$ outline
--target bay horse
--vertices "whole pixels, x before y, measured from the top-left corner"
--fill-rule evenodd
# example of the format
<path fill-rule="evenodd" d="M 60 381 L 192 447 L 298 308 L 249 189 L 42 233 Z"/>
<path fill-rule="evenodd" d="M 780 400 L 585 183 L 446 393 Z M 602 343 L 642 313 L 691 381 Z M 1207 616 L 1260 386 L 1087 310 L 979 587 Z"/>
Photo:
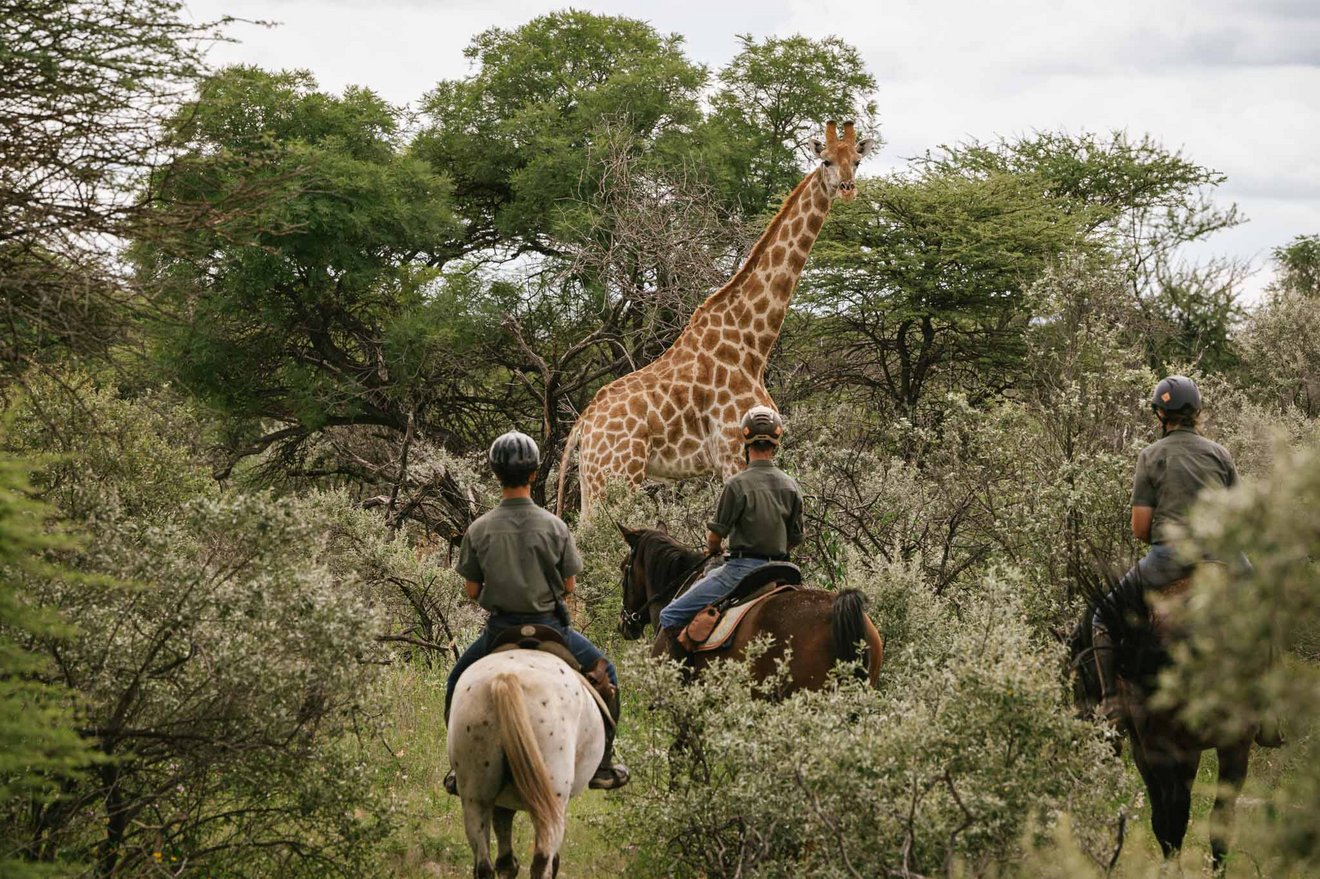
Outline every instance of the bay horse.
<path fill-rule="evenodd" d="M 727 647 L 684 656 L 695 675 L 716 659 L 744 659 L 749 643 L 759 636 L 770 635 L 773 645 L 752 664 L 752 675 L 759 682 L 774 674 L 790 646 L 789 681 L 780 695 L 786 696 L 798 690 L 819 690 L 827 684 L 831 668 L 837 663 L 861 662 L 870 685 L 876 687 L 885 649 L 882 637 L 864 611 L 865 597 L 856 588 L 834 592 L 813 588 L 800 588 L 770 597 L 748 611 Z M 659 625 L 659 610 L 692 582 L 708 557 L 679 543 L 663 530 L 619 528 L 631 551 L 622 565 L 622 602 L 618 630 L 626 640 L 640 639 L 649 623 L 657 630 L 652 656 L 674 655 L 675 646 Z"/>
<path fill-rule="evenodd" d="M 478 879 L 513 879 L 520 868 L 512 849 L 512 824 L 515 811 L 529 811 L 535 829 L 531 879 L 552 879 L 557 873 L 569 799 L 584 790 L 601 760 L 605 742 L 604 720 L 584 678 L 559 658 L 540 651 L 517 649 L 488 655 L 472 665 L 461 678 L 451 709 L 446 745 L 462 805 L 466 835 L 474 857 L 474 876 Z M 499 854 L 493 867 L 490 860 L 489 834 L 493 822 Z"/>
<path fill-rule="evenodd" d="M 1166 635 L 1167 624 L 1153 612 L 1141 583 L 1121 581 L 1111 575 L 1104 580 L 1083 585 L 1088 606 L 1069 640 L 1074 697 L 1080 713 L 1091 715 L 1102 698 L 1099 674 L 1095 666 L 1092 625 L 1097 609 L 1114 642 L 1116 682 L 1129 707 L 1122 724 L 1132 749 L 1132 756 L 1149 794 L 1152 830 L 1167 860 L 1179 854 L 1189 824 L 1192 788 L 1203 751 L 1213 749 L 1217 753 L 1219 768 L 1217 791 L 1211 815 L 1210 840 L 1214 871 L 1223 872 L 1236 802 L 1247 774 L 1251 745 L 1258 729 L 1254 726 L 1235 738 L 1215 735 L 1211 731 L 1191 728 L 1180 717 L 1180 705 L 1153 707 L 1150 700 L 1158 687 L 1158 673 L 1171 662 Z"/>

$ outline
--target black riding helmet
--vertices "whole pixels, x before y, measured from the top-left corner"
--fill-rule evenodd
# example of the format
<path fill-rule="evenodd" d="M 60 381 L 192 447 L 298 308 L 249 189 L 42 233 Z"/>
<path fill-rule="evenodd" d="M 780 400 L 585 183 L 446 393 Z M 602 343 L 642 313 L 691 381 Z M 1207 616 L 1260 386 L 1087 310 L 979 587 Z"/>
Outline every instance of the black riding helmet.
<path fill-rule="evenodd" d="M 496 438 L 489 449 L 488 460 L 491 467 L 497 474 L 504 472 L 529 472 L 540 468 L 540 455 L 538 445 L 529 435 L 516 431 L 510 431 Z"/>
<path fill-rule="evenodd" d="M 768 442 L 776 446 L 780 444 L 784 428 L 781 416 L 772 408 L 760 404 L 750 409 L 743 417 L 741 423 L 742 435 L 744 446 L 760 441 Z"/>
<path fill-rule="evenodd" d="M 1154 410 L 1160 410 L 1166 413 L 1185 413 L 1192 414 L 1200 411 L 1202 407 L 1201 395 L 1195 383 L 1189 378 L 1179 375 L 1174 375 L 1165 378 L 1158 382 L 1153 391 L 1151 405 Z"/>

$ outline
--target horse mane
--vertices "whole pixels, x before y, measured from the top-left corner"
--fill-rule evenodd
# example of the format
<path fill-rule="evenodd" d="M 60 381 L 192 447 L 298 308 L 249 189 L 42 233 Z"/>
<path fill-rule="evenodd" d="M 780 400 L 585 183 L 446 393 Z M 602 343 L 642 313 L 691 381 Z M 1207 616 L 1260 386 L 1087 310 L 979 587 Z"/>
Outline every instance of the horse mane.
<path fill-rule="evenodd" d="M 637 550 L 640 556 L 646 580 L 654 593 L 660 593 L 674 585 L 682 585 L 679 581 L 691 575 L 704 557 L 703 553 L 690 549 L 663 531 L 656 529 L 649 529 L 641 532 L 638 538 Z"/>
<path fill-rule="evenodd" d="M 1093 618 L 1098 616 L 1109 632 L 1115 644 L 1118 675 L 1130 680 L 1139 681 L 1153 676 L 1169 658 L 1152 624 L 1150 607 L 1146 600 L 1144 586 L 1137 578 L 1127 581 L 1119 577 L 1110 567 L 1097 563 L 1094 569 L 1080 579 L 1079 586 L 1086 603 L 1084 614 L 1073 637 L 1074 644 L 1090 649 L 1093 639 Z"/>

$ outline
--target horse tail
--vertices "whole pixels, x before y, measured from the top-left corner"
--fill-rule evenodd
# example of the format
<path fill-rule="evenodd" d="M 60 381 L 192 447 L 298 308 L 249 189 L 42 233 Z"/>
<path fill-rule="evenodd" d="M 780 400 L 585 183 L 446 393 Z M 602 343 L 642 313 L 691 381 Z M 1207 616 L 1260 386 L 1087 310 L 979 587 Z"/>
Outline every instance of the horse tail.
<path fill-rule="evenodd" d="M 565 491 L 566 478 L 570 456 L 578 444 L 582 422 L 582 418 L 580 416 L 570 431 L 565 443 L 565 447 L 561 457 L 557 483 L 556 514 L 562 517 L 564 513 Z"/>
<path fill-rule="evenodd" d="M 854 673 L 860 680 L 870 680 L 874 685 L 883 653 L 883 643 L 865 613 L 866 598 L 859 589 L 846 589 L 837 593 L 832 603 L 831 620 L 832 644 L 837 663 L 861 663 Z"/>
<path fill-rule="evenodd" d="M 503 672 L 494 677 L 491 684 L 491 692 L 500 729 L 501 742 L 515 787 L 531 814 L 535 828 L 537 852 L 549 850 L 548 840 L 553 838 L 564 817 L 553 788 L 549 772 L 537 743 L 517 674 Z"/>

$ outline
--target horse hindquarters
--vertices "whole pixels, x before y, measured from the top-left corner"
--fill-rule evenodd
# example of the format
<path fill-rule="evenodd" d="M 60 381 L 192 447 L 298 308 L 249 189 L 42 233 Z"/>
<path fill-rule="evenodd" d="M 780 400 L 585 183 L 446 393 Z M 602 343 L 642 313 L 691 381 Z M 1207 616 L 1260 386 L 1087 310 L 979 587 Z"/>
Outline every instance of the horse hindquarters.
<path fill-rule="evenodd" d="M 564 833 L 566 802 L 562 792 L 557 792 L 544 758 L 528 713 L 522 687 L 515 673 L 504 672 L 495 676 L 491 683 L 491 692 L 496 716 L 499 724 L 502 748 L 516 789 L 531 815 L 535 831 L 535 852 L 532 875 L 539 878 L 545 871 L 545 860 L 556 853 Z"/>

